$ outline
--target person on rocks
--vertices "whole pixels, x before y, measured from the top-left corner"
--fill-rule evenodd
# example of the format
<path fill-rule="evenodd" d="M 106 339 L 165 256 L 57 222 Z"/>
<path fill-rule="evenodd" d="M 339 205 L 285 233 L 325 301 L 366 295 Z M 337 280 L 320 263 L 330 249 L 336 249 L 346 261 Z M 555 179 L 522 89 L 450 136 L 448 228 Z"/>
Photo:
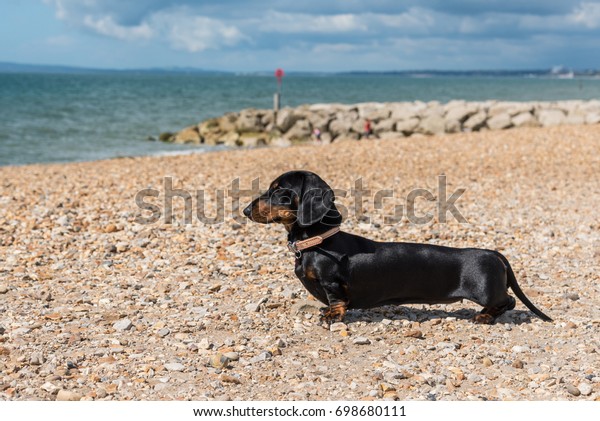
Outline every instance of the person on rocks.
<path fill-rule="evenodd" d="M 368 118 L 367 120 L 366 118 L 364 126 L 363 137 L 369 139 L 373 134 L 371 122 Z"/>
<path fill-rule="evenodd" d="M 322 139 L 321 138 L 321 132 L 319 128 L 315 128 L 313 131 L 313 138 L 315 142 L 320 143 L 321 143 Z"/>

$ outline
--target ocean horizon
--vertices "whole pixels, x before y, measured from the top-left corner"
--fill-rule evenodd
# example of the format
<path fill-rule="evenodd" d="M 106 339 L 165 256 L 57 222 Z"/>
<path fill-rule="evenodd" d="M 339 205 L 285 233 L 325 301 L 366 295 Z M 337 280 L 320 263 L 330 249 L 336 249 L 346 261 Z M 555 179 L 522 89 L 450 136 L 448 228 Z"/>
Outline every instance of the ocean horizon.
<path fill-rule="evenodd" d="M 123 72 L 93 73 L 14 73 L 0 73 L 0 123 L 0 166 L 37 163 L 90 161 L 109 158 L 209 151 L 215 147 L 169 144 L 148 139 L 157 138 L 161 132 L 174 132 L 208 118 L 247 108 L 272 108 L 276 82 L 272 75 L 169 72 L 147 73 Z M 444 103 L 453 100 L 482 101 L 486 100 L 521 101 L 587 100 L 600 98 L 600 79 L 593 77 L 558 78 L 537 74 L 504 75 L 488 74 L 433 74 L 425 72 L 402 73 L 290 74 L 283 79 L 282 106 L 298 106 L 302 104 L 423 101 L 437 101 Z"/>

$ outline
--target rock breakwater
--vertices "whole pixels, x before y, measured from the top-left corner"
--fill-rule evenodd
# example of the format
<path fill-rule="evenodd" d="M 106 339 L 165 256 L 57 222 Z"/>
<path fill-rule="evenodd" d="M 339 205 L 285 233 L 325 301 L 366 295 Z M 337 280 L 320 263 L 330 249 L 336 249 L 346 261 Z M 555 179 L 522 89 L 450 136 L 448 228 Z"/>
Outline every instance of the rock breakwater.
<path fill-rule="evenodd" d="M 277 112 L 265 109 L 246 109 L 203 121 L 198 124 L 187 127 L 176 133 L 162 133 L 160 140 L 176 143 L 254 147 L 264 145 L 283 146 L 316 138 L 316 132 L 324 144 L 341 139 L 359 139 L 365 134 L 365 123 L 369 121 L 373 136 L 381 138 L 391 138 L 489 130 L 499 130 L 522 127 L 544 127 L 564 125 L 600 124 L 600 100 L 583 101 L 579 100 L 550 102 L 504 102 L 496 101 L 474 102 L 456 100 L 443 104 L 436 101 L 430 102 L 362 103 L 350 105 L 342 104 L 322 104 L 304 105 L 294 108 L 285 107 Z"/>

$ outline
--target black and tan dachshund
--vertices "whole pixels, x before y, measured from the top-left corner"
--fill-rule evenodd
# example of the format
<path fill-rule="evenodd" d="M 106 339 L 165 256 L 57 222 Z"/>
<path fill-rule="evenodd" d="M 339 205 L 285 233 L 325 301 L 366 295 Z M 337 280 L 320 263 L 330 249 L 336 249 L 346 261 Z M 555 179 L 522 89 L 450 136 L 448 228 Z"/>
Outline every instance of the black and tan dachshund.
<path fill-rule="evenodd" d="M 553 320 L 532 304 L 520 288 L 508 260 L 498 251 L 473 248 L 461 249 L 425 244 L 374 241 L 338 230 L 343 219 L 335 205 L 333 191 L 318 175 L 305 171 L 292 171 L 283 174 L 273 181 L 267 191 L 244 209 L 245 216 L 258 223 L 282 223 L 288 232 L 288 247 L 296 254 L 295 273 L 309 292 L 326 305 L 321 314 L 323 321 L 329 323 L 343 320 L 347 309 L 360 309 L 392 304 L 443 304 L 468 299 L 484 307 L 474 318 L 475 323 L 493 323 L 498 316 L 515 307 L 515 299 L 508 294 L 508 287 L 534 313 L 545 321 Z"/>

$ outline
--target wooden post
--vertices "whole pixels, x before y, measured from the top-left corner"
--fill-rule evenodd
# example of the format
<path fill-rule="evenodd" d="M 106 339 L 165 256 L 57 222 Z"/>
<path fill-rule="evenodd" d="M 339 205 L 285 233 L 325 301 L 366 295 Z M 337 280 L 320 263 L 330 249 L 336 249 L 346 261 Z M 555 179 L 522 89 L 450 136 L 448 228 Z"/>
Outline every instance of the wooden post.
<path fill-rule="evenodd" d="M 273 100 L 274 121 L 274 127 L 276 127 L 277 121 L 277 115 L 280 108 L 280 92 L 276 92 L 274 95 Z"/>

